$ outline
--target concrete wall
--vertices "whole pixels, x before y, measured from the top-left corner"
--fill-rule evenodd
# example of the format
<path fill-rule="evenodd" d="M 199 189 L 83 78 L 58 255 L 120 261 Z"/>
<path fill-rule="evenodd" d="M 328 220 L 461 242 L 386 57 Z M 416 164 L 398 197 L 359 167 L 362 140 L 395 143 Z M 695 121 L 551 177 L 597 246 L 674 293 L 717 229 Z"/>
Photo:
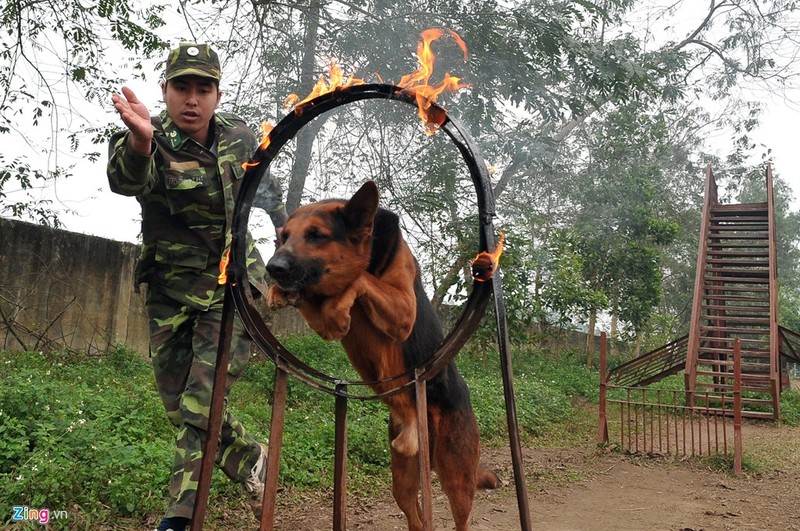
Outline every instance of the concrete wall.
<path fill-rule="evenodd" d="M 139 250 L 137 245 L 0 218 L 0 350 L 49 350 L 66 349 L 94 354 L 103 353 L 109 346 L 124 344 L 145 355 L 149 352 L 146 316 L 143 303 L 144 287 L 141 294 L 134 292 L 133 273 Z M 586 334 L 561 330 L 548 330 L 547 334 L 541 334 L 537 346 L 557 351 L 570 347 L 585 352 Z M 261 312 L 268 317 L 268 325 L 275 335 L 308 333 L 309 329 L 296 311 Z M 599 352 L 599 337 L 595 337 L 595 353 Z M 492 314 L 491 306 L 486 311 Z"/>
<path fill-rule="evenodd" d="M 62 348 L 94 354 L 105 351 L 110 345 L 123 343 L 143 353 L 148 351 L 147 327 L 142 295 L 133 291 L 133 271 L 139 248 L 133 244 L 58 230 L 23 222 L 0 219 L 0 348 L 12 350 L 44 350 Z"/>

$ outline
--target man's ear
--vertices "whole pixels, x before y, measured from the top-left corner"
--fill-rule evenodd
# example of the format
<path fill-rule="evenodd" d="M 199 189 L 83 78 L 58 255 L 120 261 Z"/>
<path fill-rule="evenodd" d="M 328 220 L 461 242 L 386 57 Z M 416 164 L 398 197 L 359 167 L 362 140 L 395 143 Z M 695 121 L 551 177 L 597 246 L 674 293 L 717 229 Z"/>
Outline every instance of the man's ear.
<path fill-rule="evenodd" d="M 353 235 L 356 241 L 363 241 L 364 239 L 371 238 L 374 224 L 374 220 L 378 209 L 379 195 L 376 184 L 370 180 L 365 183 L 352 197 L 344 206 L 344 216 L 346 225 L 349 233 Z"/>

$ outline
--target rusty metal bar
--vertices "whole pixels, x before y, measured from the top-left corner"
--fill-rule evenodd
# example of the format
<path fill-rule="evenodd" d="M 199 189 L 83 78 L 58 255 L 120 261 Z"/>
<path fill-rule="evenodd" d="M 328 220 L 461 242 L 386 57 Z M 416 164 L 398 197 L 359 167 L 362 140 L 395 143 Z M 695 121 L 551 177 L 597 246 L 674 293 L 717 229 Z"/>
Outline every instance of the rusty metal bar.
<path fill-rule="evenodd" d="M 416 400 L 419 446 L 418 455 L 421 495 L 423 531 L 429 531 L 433 529 L 431 481 L 431 472 L 427 407 L 427 388 L 426 381 L 421 376 L 420 369 L 416 370 Z"/>
<path fill-rule="evenodd" d="M 607 359 L 606 332 L 602 331 L 600 338 L 600 386 L 599 409 L 599 414 L 598 443 L 608 443 L 608 429 L 606 409 L 607 377 Z"/>
<path fill-rule="evenodd" d="M 707 455 L 712 455 L 711 420 L 712 416 L 713 412 L 710 410 L 710 406 L 707 401 L 705 418 L 706 426 L 706 435 Z"/>
<path fill-rule="evenodd" d="M 768 231 L 769 273 L 769 293 L 770 315 L 769 333 L 770 365 L 770 382 L 773 411 L 773 420 L 778 420 L 780 416 L 780 371 L 779 332 L 779 303 L 776 234 L 772 166 L 768 162 L 765 175 L 767 192 Z"/>
<path fill-rule="evenodd" d="M 631 442 L 631 436 L 633 429 L 631 417 L 631 396 L 630 389 L 627 389 L 626 391 L 627 401 L 626 399 L 627 405 L 627 411 L 628 433 L 628 446 L 629 450 L 632 447 Z"/>
<path fill-rule="evenodd" d="M 211 401 L 203 454 L 190 527 L 191 531 L 200 531 L 203 527 L 211 481 L 215 464 L 221 430 L 227 382 L 228 366 L 233 329 L 234 317 L 234 305 L 229 285 L 226 285 L 221 318 L 221 326 L 216 359 Z"/>
<path fill-rule="evenodd" d="M 739 338 L 736 338 L 734 345 L 734 472 L 739 476 L 742 472 L 742 443 L 741 420 L 741 348 Z"/>
<path fill-rule="evenodd" d="M 493 295 L 495 307 L 498 343 L 500 354 L 501 367 L 507 423 L 518 506 L 521 531 L 530 531 L 532 527 L 527 489 L 527 482 L 524 471 L 521 444 L 517 417 L 516 400 L 514 391 L 512 362 L 510 352 L 510 345 L 501 280 L 502 276 L 502 270 L 498 270 L 492 278 Z"/>
<path fill-rule="evenodd" d="M 659 440 L 658 448 L 659 452 L 662 452 L 662 440 L 663 436 L 662 431 L 662 398 L 661 389 L 657 389 L 658 415 L 658 442 Z"/>
<path fill-rule="evenodd" d="M 347 477 L 346 473 L 347 459 L 347 411 L 348 407 L 347 390 L 347 384 L 339 382 L 336 386 L 337 394 L 335 398 L 335 439 L 334 444 L 335 448 L 334 459 L 334 491 L 333 524 L 334 531 L 346 531 L 346 491 Z"/>
<path fill-rule="evenodd" d="M 634 427 L 635 431 L 634 434 L 635 445 L 635 449 L 638 454 L 639 450 L 639 408 L 638 403 L 635 403 L 634 406 L 635 419 L 634 420 Z"/>
<path fill-rule="evenodd" d="M 722 415 L 723 437 L 723 452 L 727 455 L 728 451 L 727 436 L 728 425 L 727 427 L 727 414 L 725 414 L 726 408 L 726 397 L 723 393 L 722 398 L 722 409 L 723 413 Z"/>
<path fill-rule="evenodd" d="M 267 467 L 262 508 L 262 514 L 259 531 L 272 531 L 274 523 L 280 463 L 288 388 L 288 374 L 278 360 L 276 367 L 274 382 L 270 434 L 270 441 L 267 459 Z"/>

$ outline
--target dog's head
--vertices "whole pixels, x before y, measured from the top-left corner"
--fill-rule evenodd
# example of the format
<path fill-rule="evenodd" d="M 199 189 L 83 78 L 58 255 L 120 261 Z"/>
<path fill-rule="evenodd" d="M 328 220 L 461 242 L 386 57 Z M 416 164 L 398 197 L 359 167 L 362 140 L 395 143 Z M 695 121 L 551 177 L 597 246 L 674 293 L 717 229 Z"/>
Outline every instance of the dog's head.
<path fill-rule="evenodd" d="M 356 279 L 368 266 L 370 259 L 372 236 L 379 199 L 377 187 L 373 181 L 368 181 L 348 200 L 326 200 L 299 207 L 288 219 L 279 236 L 279 246 L 267 265 L 267 271 L 282 290 L 290 292 L 301 292 L 305 296 L 332 296 L 340 293 Z"/>

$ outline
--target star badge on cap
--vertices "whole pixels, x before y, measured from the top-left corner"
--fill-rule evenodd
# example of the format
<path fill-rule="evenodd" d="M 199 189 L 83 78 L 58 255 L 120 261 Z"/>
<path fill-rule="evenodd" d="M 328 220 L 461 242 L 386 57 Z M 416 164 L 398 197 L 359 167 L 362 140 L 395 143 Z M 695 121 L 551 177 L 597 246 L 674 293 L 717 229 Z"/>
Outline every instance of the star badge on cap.
<path fill-rule="evenodd" d="M 190 56 L 194 57 L 198 55 L 200 50 L 196 47 L 192 46 L 192 47 L 187 48 L 186 53 Z"/>

